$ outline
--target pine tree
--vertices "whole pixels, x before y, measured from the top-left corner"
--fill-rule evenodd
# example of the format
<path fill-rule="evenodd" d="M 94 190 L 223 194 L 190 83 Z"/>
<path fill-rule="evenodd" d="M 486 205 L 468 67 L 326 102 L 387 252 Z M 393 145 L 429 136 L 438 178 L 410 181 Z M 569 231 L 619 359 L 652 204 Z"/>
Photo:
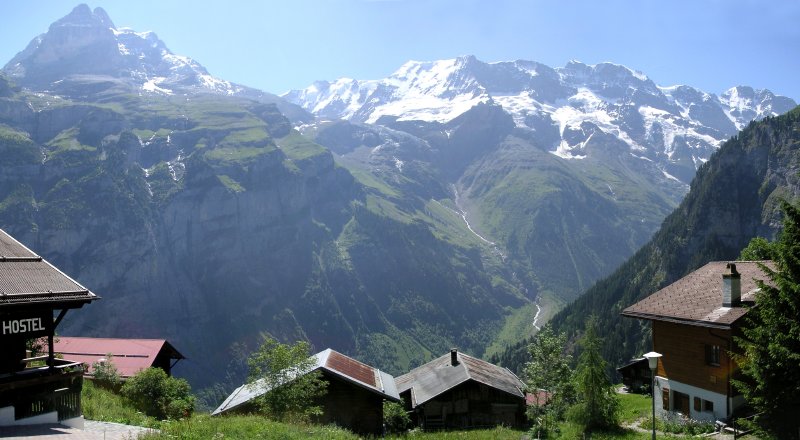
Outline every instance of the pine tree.
<path fill-rule="evenodd" d="M 569 411 L 569 419 L 582 426 L 587 431 L 608 429 L 617 426 L 619 422 L 619 410 L 620 404 L 617 394 L 610 381 L 607 374 L 607 363 L 601 354 L 602 339 L 597 335 L 597 319 L 593 316 L 587 320 L 585 333 L 580 342 L 582 348 L 575 374 L 575 383 L 578 394 L 578 403 Z"/>
<path fill-rule="evenodd" d="M 756 295 L 756 306 L 748 311 L 742 331 L 742 336 L 736 340 L 743 353 L 736 358 L 741 370 L 742 378 L 734 383 L 758 414 L 755 422 L 762 436 L 780 439 L 800 439 L 800 336 L 800 210 L 784 201 L 780 204 L 784 213 L 783 230 L 775 246 L 774 259 L 776 270 L 760 265 L 769 281 L 756 280 L 760 290 Z"/>

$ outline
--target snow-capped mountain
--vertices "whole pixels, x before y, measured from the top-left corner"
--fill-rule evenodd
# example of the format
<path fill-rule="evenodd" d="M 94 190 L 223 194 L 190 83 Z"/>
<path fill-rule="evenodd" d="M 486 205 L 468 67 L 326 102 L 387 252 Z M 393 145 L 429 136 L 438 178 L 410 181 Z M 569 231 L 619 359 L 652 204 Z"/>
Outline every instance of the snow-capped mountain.
<path fill-rule="evenodd" d="M 586 158 L 596 131 L 613 136 L 629 146 L 631 154 L 658 163 L 667 175 L 685 183 L 690 182 L 694 170 L 705 161 L 722 142 L 753 120 L 784 113 L 797 105 L 792 99 L 744 86 L 734 87 L 719 96 L 687 86 L 660 87 L 642 73 L 611 63 L 588 65 L 575 61 L 555 69 L 539 63 L 528 61 L 485 63 L 471 56 L 428 62 L 409 61 L 387 78 L 379 80 L 341 79 L 333 82 L 319 81 L 304 89 L 287 92 L 283 97 L 323 119 L 345 119 L 357 122 L 380 123 L 382 118 L 400 121 L 413 120 L 444 123 L 450 121 L 482 102 L 499 105 L 512 116 L 517 127 L 535 132 L 539 142 L 554 154 L 567 159 Z"/>
<path fill-rule="evenodd" d="M 112 78 L 132 85 L 144 93 L 172 94 L 178 89 L 190 89 L 230 95 L 244 92 L 246 88 L 214 77 L 201 65 L 191 58 L 174 54 L 166 46 L 153 32 L 138 32 L 125 28 L 117 28 L 102 8 L 90 9 L 85 3 L 73 8 L 71 13 L 52 24 L 47 32 L 35 38 L 3 68 L 4 72 L 22 86 L 45 90 L 55 89 L 64 78 L 79 78 L 85 80 L 99 77 Z"/>

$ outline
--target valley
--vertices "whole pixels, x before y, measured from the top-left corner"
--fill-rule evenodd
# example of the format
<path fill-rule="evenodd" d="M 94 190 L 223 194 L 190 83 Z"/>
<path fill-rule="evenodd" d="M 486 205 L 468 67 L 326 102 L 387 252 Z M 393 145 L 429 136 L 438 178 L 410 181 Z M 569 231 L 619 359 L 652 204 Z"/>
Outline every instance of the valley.
<path fill-rule="evenodd" d="M 773 118 L 792 109 L 796 102 L 767 90 L 737 85 L 719 96 L 688 86 L 659 86 L 642 73 L 617 64 L 571 62 L 557 69 L 528 60 L 486 63 L 473 56 L 426 62 L 409 61 L 385 79 L 321 81 L 280 96 L 214 77 L 198 61 L 174 53 L 153 33 L 117 28 L 103 9 L 80 5 L 35 39 L 0 70 L 0 226 L 105 298 L 96 306 L 62 324 L 65 333 L 89 336 L 167 338 L 190 359 L 177 368 L 196 387 L 230 388 L 245 376 L 245 355 L 265 332 L 285 341 L 308 340 L 317 350 L 332 347 L 391 373 L 403 372 L 455 347 L 476 356 L 491 357 L 532 334 L 568 303 L 584 304 L 582 294 L 614 271 L 652 239 L 670 213 L 681 206 L 697 170 L 705 170 L 722 144 L 753 121 Z"/>

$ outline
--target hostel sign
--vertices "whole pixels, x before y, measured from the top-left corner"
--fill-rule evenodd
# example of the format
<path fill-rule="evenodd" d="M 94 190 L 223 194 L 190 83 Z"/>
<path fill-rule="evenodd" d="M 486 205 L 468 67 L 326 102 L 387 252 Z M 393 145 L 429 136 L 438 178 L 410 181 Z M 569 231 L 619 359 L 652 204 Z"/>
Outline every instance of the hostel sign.
<path fill-rule="evenodd" d="M 47 336 L 53 321 L 52 312 L 48 310 L 47 312 L 42 312 L 34 314 L 14 315 L 0 315 L 0 338 L 6 338 L 16 337 L 26 339 Z"/>

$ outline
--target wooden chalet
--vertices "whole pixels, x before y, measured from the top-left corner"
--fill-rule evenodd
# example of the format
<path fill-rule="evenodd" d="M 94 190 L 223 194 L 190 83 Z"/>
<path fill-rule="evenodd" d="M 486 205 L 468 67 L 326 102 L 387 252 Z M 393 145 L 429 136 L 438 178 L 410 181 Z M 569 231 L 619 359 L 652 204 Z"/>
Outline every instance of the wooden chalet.
<path fill-rule="evenodd" d="M 400 401 L 395 385 L 394 379 L 391 375 L 330 349 L 328 349 L 313 356 L 314 364 L 312 368 L 299 374 L 307 374 L 313 371 L 320 371 L 324 380 L 328 383 L 326 394 L 319 403 L 322 407 L 323 415 L 314 421 L 325 424 L 336 424 L 361 435 L 380 435 L 383 429 L 383 401 Z M 253 399 L 272 390 L 262 379 L 251 384 L 245 384 L 235 390 L 211 415 L 227 413 L 246 413 L 254 410 Z"/>
<path fill-rule="evenodd" d="M 640 357 L 629 361 L 624 365 L 618 368 L 617 371 L 622 378 L 622 382 L 629 392 L 638 393 L 643 393 L 651 387 L 651 371 L 649 368 L 649 364 L 646 358 Z"/>
<path fill-rule="evenodd" d="M 509 370 L 461 353 L 454 349 L 449 353 L 396 378 L 397 388 L 407 410 L 412 411 L 418 424 L 426 430 L 451 429 L 467 429 L 503 425 L 511 427 L 523 427 L 526 423 L 526 398 L 523 382 Z"/>
<path fill-rule="evenodd" d="M 110 360 L 123 380 L 133 376 L 142 370 L 152 367 L 162 368 L 169 376 L 174 365 L 185 357 L 172 346 L 168 341 L 161 339 L 123 339 L 107 338 L 67 337 L 59 336 L 54 344 L 55 353 L 75 361 L 83 362 L 87 367 L 84 373 L 86 377 L 93 378 L 93 364 L 107 361 L 108 354 L 112 355 Z"/>
<path fill-rule="evenodd" d="M 96 295 L 66 275 L 6 233 L 0 229 L 0 341 L 0 426 L 47 423 L 59 423 L 82 428 L 81 393 L 83 376 L 82 363 L 67 359 L 55 359 L 53 350 L 55 330 L 69 310 L 79 308 L 97 299 Z M 49 348 L 48 355 L 26 359 L 26 341 L 45 338 Z"/>
<path fill-rule="evenodd" d="M 737 366 L 730 354 L 738 351 L 733 338 L 740 334 L 741 319 L 754 304 L 755 293 L 758 289 L 754 279 L 766 279 L 765 275 L 756 262 L 711 262 L 624 310 L 622 316 L 652 321 L 653 350 L 662 354 L 656 372 L 656 410 L 663 412 L 678 412 L 694 419 L 711 421 L 729 419 L 735 409 L 744 404 L 744 398 L 732 387 L 731 380 L 736 375 Z M 770 267 L 772 262 L 762 262 Z"/>

